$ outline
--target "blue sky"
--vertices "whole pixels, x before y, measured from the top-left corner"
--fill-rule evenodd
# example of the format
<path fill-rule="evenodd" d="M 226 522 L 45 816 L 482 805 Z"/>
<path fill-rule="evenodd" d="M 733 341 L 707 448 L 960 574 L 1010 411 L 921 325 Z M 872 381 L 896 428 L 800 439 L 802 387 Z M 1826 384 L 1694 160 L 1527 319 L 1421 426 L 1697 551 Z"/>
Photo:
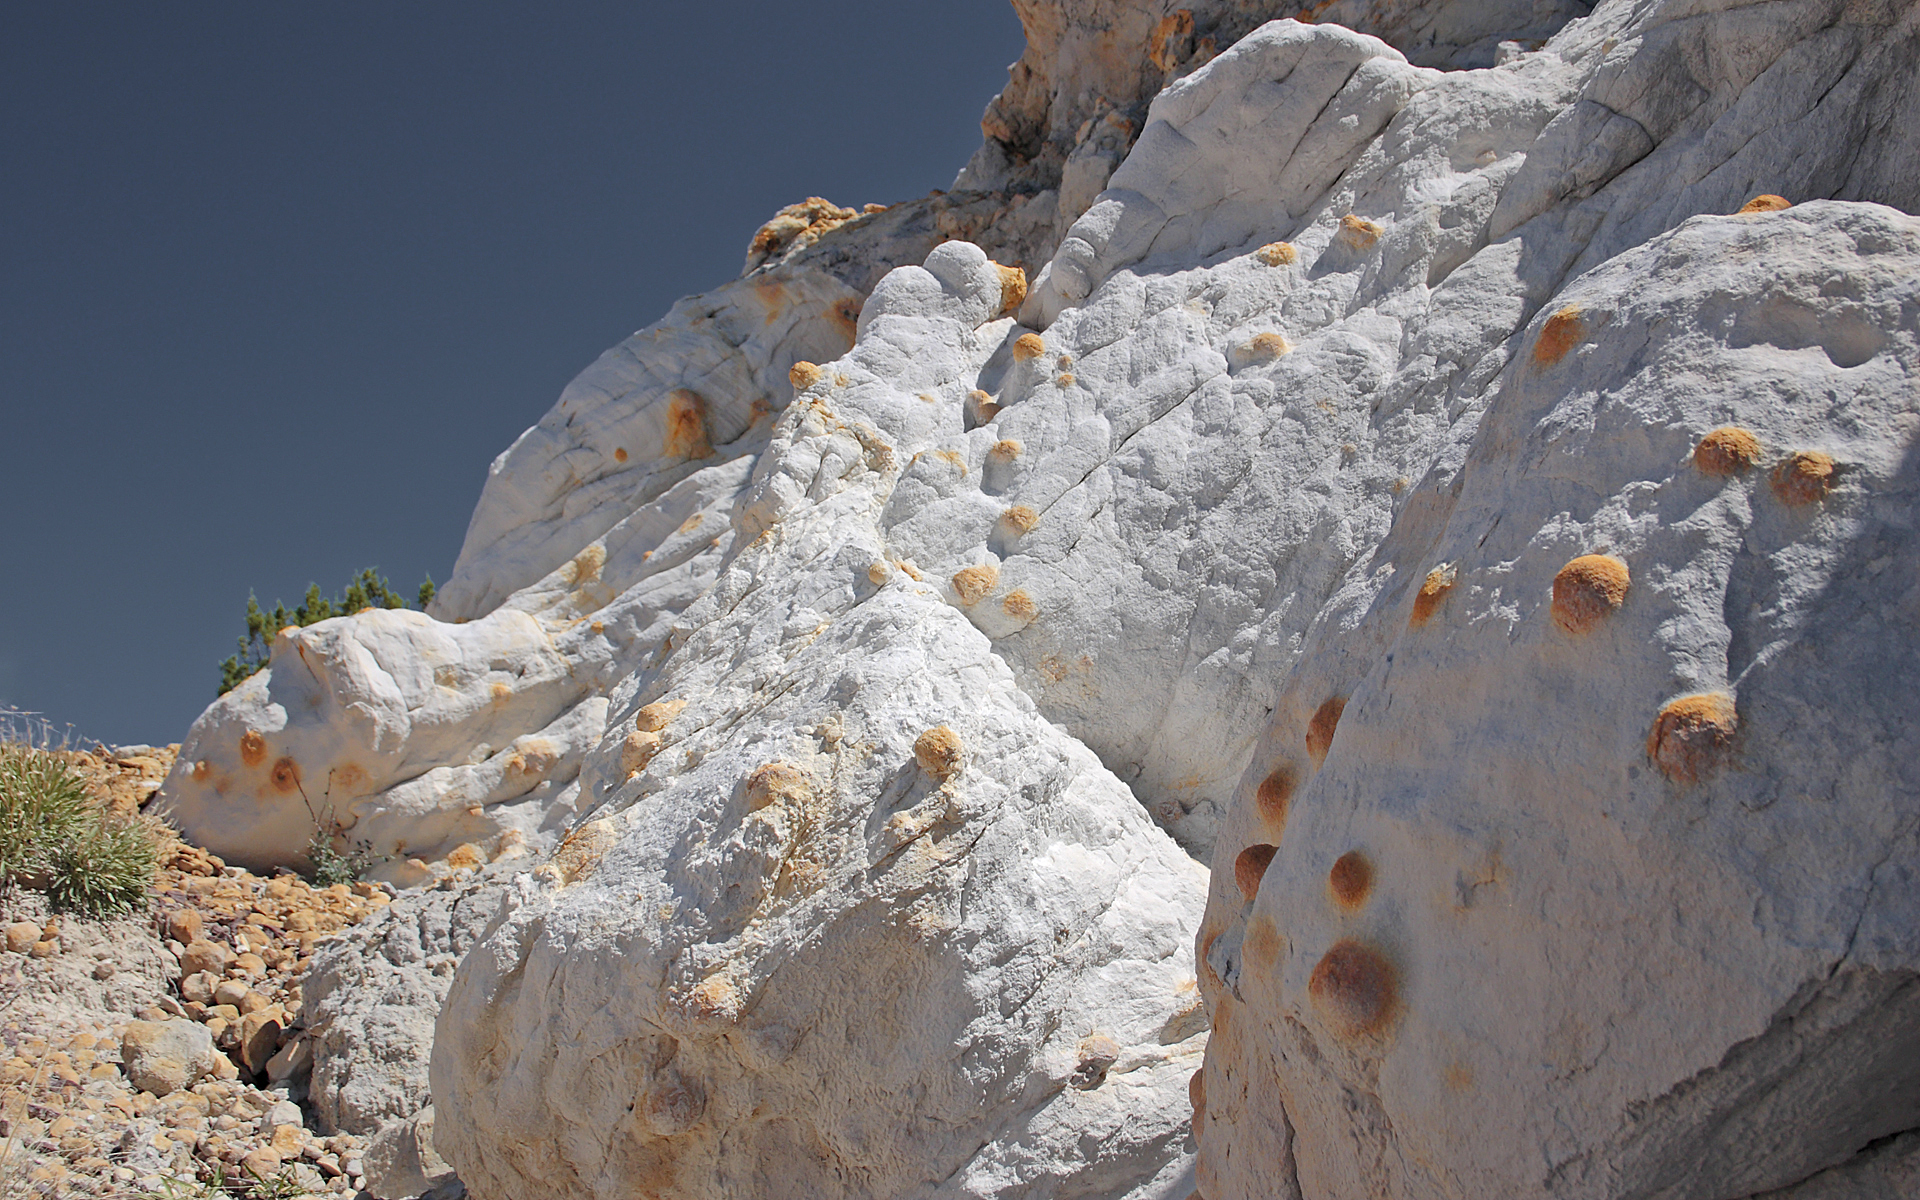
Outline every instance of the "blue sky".
<path fill-rule="evenodd" d="M 233 651 L 248 593 L 294 603 L 310 581 L 336 593 L 356 568 L 375 564 L 409 596 L 424 574 L 447 577 L 488 464 L 602 350 L 663 314 L 675 299 L 735 277 L 753 230 L 782 205 L 816 193 L 843 204 L 898 201 L 947 185 L 979 141 L 978 119 L 1023 43 L 1005 0 L 682 5 L 580 3 L 517 5 L 414 3 L 13 6 L 0 50 L 0 703 L 41 712 L 109 743 L 177 741 L 216 691 L 219 661 Z"/>

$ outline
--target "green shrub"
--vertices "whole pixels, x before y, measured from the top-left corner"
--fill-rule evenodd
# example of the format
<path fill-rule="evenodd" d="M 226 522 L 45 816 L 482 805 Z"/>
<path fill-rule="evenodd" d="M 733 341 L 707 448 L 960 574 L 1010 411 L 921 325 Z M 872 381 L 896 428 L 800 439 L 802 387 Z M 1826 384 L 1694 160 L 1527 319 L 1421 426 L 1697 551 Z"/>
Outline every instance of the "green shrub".
<path fill-rule="evenodd" d="M 88 791 L 84 779 L 72 766 L 54 754 L 11 742 L 0 744 L 0 881 L 8 884 L 44 875 L 57 848 L 76 839 L 92 820 L 97 821 L 98 805 Z"/>
<path fill-rule="evenodd" d="M 222 663 L 218 694 L 223 695 L 268 664 L 273 636 L 288 626 L 305 627 L 333 617 L 350 615 L 369 608 L 402 609 L 408 607 L 406 600 L 371 566 L 353 576 L 343 594 L 330 600 L 323 596 L 317 584 L 310 583 L 302 603 L 290 611 L 279 601 L 271 611 L 262 609 L 254 593 L 249 595 L 245 620 L 247 633 L 238 639 L 239 652 Z M 435 595 L 435 585 L 429 576 L 418 588 L 419 603 L 423 609 Z"/>
<path fill-rule="evenodd" d="M 56 754 L 15 743 L 0 743 L 0 884 L 30 886 L 44 892 L 56 909 L 97 917 L 137 908 L 145 902 L 155 867 L 156 849 L 151 833 L 136 819 L 116 819 L 92 796 L 78 771 Z"/>
<path fill-rule="evenodd" d="M 54 908 L 94 916 L 131 911 L 143 905 L 154 874 L 156 851 L 153 839 L 137 819 L 121 821 L 105 818 L 97 821 L 78 838 L 54 850 L 45 890 Z"/>

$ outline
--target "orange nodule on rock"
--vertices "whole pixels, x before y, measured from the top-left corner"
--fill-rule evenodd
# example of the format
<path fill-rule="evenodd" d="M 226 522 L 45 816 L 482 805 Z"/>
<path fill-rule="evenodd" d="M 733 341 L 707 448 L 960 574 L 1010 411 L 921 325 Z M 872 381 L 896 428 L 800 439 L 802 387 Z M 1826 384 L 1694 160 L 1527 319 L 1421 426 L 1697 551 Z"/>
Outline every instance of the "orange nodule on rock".
<path fill-rule="evenodd" d="M 1244 353 L 1250 361 L 1270 361 L 1283 356 L 1291 351 L 1292 347 L 1282 335 L 1276 332 L 1263 332 L 1252 337 L 1244 348 Z"/>
<path fill-rule="evenodd" d="M 1016 589 L 1007 595 L 1002 602 L 1003 611 L 1009 616 L 1019 620 L 1030 620 L 1037 615 L 1037 606 L 1031 597 L 1023 590 Z"/>
<path fill-rule="evenodd" d="M 1453 565 L 1444 563 L 1430 570 L 1415 597 L 1409 619 L 1409 624 L 1414 627 L 1424 626 L 1441 606 L 1457 580 L 1457 568 Z"/>
<path fill-rule="evenodd" d="M 1586 633 L 1620 608 L 1630 589 L 1630 573 L 1626 563 L 1612 555 L 1581 555 L 1568 562 L 1555 576 L 1552 586 L 1551 614 L 1556 624 L 1568 633 Z"/>
<path fill-rule="evenodd" d="M 1369 859 L 1360 850 L 1346 852 L 1336 860 L 1329 872 L 1328 881 L 1330 891 L 1336 903 L 1342 908 L 1351 910 L 1363 904 L 1370 894 L 1373 883 L 1373 868 Z"/>
<path fill-rule="evenodd" d="M 795 389 L 803 391 L 817 383 L 824 377 L 824 370 L 813 362 L 801 360 L 794 362 L 789 371 L 789 382 Z"/>
<path fill-rule="evenodd" d="M 1306 748 L 1316 767 L 1324 763 L 1346 704 L 1345 697 L 1333 696 L 1324 701 L 1310 719 L 1305 736 Z"/>
<path fill-rule="evenodd" d="M 1025 271 L 1021 268 L 1005 266 L 998 263 L 993 263 L 1001 281 L 1001 305 L 996 317 L 1006 316 L 1017 310 L 1027 297 L 1029 285 Z"/>
<path fill-rule="evenodd" d="M 1234 862 L 1234 880 L 1244 899 L 1250 903 L 1256 896 L 1261 882 L 1277 851 L 1277 846 L 1261 843 L 1248 846 L 1239 853 Z"/>
<path fill-rule="evenodd" d="M 248 766 L 254 766 L 264 761 L 267 749 L 265 737 L 260 731 L 249 729 L 244 732 L 240 740 L 240 751 L 242 762 Z"/>
<path fill-rule="evenodd" d="M 1288 265 L 1298 261 L 1298 250 L 1289 242 L 1274 242 L 1261 247 L 1255 254 L 1260 263 L 1270 266 Z"/>
<path fill-rule="evenodd" d="M 1761 194 L 1747 201 L 1738 211 L 1737 215 L 1743 215 L 1779 211 L 1792 207 L 1791 203 L 1783 197 L 1775 194 Z"/>
<path fill-rule="evenodd" d="M 1821 451 L 1794 451 L 1774 469 L 1771 479 L 1772 489 L 1782 502 L 1791 506 L 1801 506 L 1822 501 L 1832 489 L 1835 466 L 1833 459 Z"/>
<path fill-rule="evenodd" d="M 1540 365 L 1553 365 L 1565 357 L 1568 352 L 1586 336 L 1587 328 L 1581 309 L 1577 306 L 1566 306 L 1554 313 L 1544 324 L 1534 346 L 1533 360 Z"/>
<path fill-rule="evenodd" d="M 812 781 L 805 771 L 788 762 L 771 762 L 758 767 L 748 776 L 745 788 L 749 811 L 758 811 L 780 802 L 803 804 L 812 797 Z"/>
<path fill-rule="evenodd" d="M 1732 425 L 1713 430 L 1703 437 L 1693 453 L 1694 464 L 1702 473 L 1717 476 L 1728 476 L 1742 472 L 1752 467 L 1761 457 L 1762 447 L 1757 437 L 1747 430 Z"/>
<path fill-rule="evenodd" d="M 272 767 L 270 778 L 275 789 L 283 793 L 289 793 L 300 789 L 301 774 L 297 763 L 290 755 L 277 760 Z"/>
<path fill-rule="evenodd" d="M 1676 697 L 1661 709 L 1648 735 L 1646 749 L 1649 758 L 1669 779 L 1694 784 L 1723 765 L 1731 758 L 1738 724 L 1736 704 L 1732 695 L 1715 692 Z"/>
<path fill-rule="evenodd" d="M 1341 218 L 1336 235 L 1337 240 L 1351 249 L 1364 250 L 1374 245 L 1383 232 L 1383 227 L 1379 224 L 1350 213 Z"/>
<path fill-rule="evenodd" d="M 616 462 L 623 463 L 627 461 L 629 457 L 628 451 L 623 447 L 616 447 L 613 452 L 613 456 Z"/>
<path fill-rule="evenodd" d="M 1038 513 L 1029 506 L 1017 505 L 1008 508 L 1002 515 L 1002 521 L 1011 530 L 1018 534 L 1026 534 L 1037 526 L 1040 518 Z"/>
<path fill-rule="evenodd" d="M 1014 343 L 1012 353 L 1015 361 L 1026 361 L 1038 358 L 1045 353 L 1045 343 L 1039 335 L 1034 333 L 1026 333 L 1019 336 Z"/>
<path fill-rule="evenodd" d="M 690 459 L 704 458 L 713 453 L 707 421 L 707 405 L 703 398 L 689 389 L 682 388 L 672 391 L 667 410 L 665 448 L 667 454 Z"/>
<path fill-rule="evenodd" d="M 1376 948 L 1347 938 L 1331 947 L 1311 972 L 1308 985 L 1309 998 L 1325 1022 L 1341 1037 L 1354 1037 L 1378 1031 L 1391 1016 L 1397 1000 L 1397 986 L 1392 966 Z"/>
<path fill-rule="evenodd" d="M 921 733 L 914 746 L 915 760 L 920 769 L 937 779 L 946 780 L 960 769 L 963 755 L 963 746 L 958 734 L 948 726 L 940 725 Z"/>
<path fill-rule="evenodd" d="M 952 576 L 952 585 L 962 605 L 970 607 L 988 594 L 998 581 L 998 568 L 991 564 L 982 564 L 963 569 Z"/>
<path fill-rule="evenodd" d="M 1277 833 L 1285 824 L 1295 786 L 1295 774 L 1290 764 L 1283 763 L 1275 766 L 1257 787 L 1255 797 L 1256 810 L 1270 833 Z"/>

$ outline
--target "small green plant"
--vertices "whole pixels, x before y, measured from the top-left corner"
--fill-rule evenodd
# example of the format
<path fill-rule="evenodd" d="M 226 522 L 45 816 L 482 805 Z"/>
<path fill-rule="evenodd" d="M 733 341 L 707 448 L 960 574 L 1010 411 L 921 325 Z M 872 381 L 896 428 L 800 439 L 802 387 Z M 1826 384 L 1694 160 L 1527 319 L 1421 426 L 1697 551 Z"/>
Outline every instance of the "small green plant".
<path fill-rule="evenodd" d="M 30 886 L 45 893 L 56 909 L 96 917 L 135 909 L 145 902 L 155 866 L 156 848 L 151 832 L 137 819 L 116 819 L 89 793 L 84 778 L 58 754 L 17 743 L 0 743 L 0 884 Z"/>
<path fill-rule="evenodd" d="M 379 574 L 377 568 L 369 567 L 354 575 L 342 595 L 330 599 L 323 596 L 317 584 L 310 583 L 303 602 L 291 610 L 278 600 L 272 610 L 262 609 L 255 594 L 249 594 L 245 619 L 247 633 L 238 639 L 239 652 L 222 662 L 219 695 L 225 694 L 268 664 L 273 636 L 288 626 L 305 627 L 333 617 L 350 615 L 370 608 L 407 609 L 407 599 L 392 589 L 387 579 Z M 417 590 L 422 609 L 431 601 L 437 590 L 429 575 Z"/>
<path fill-rule="evenodd" d="M 370 843 L 364 840 L 350 845 L 346 852 L 336 849 L 334 843 L 337 837 L 344 840 L 332 803 L 323 794 L 323 810 L 315 812 L 302 787 L 302 796 L 314 824 L 314 831 L 307 844 L 305 852 L 311 868 L 310 882 L 319 887 L 327 887 L 337 884 L 358 882 L 377 863 L 388 861 L 388 857 L 375 854 Z"/>
<path fill-rule="evenodd" d="M 382 859 L 372 854 L 370 845 L 362 842 L 345 852 L 334 849 L 332 835 L 317 828 L 306 846 L 306 856 L 312 868 L 311 881 L 316 887 L 326 887 L 342 883 L 358 882 L 374 864 Z"/>

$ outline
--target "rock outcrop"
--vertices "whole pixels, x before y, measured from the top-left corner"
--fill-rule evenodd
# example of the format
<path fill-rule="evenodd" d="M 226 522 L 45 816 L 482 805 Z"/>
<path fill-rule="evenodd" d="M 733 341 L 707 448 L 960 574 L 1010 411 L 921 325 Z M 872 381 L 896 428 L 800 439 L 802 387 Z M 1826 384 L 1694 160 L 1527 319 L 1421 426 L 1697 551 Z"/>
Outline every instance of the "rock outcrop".
<path fill-rule="evenodd" d="M 380 978 L 416 1027 L 439 1005 L 430 1082 L 439 1148 L 476 1196 L 1163 1197 L 1856 1195 L 1909 1172 L 1920 1107 L 1915 730 L 1916 375 L 1920 375 L 1920 8 L 1890 3 L 1327 4 L 1297 15 L 1268 5 L 1019 2 L 1030 44 L 954 191 L 875 212 L 798 204 L 756 236 L 747 273 L 608 352 L 492 468 L 454 575 L 431 614 L 371 613 L 286 633 L 263 671 L 196 723 L 162 798 L 227 857 L 293 862 L 316 827 L 390 856 L 396 877 L 497 862 L 471 901 L 406 902 L 326 960 L 351 1064 L 356 980 Z M 403 1047 L 368 1081 L 354 1121 L 401 1117 L 426 1097 Z"/>

